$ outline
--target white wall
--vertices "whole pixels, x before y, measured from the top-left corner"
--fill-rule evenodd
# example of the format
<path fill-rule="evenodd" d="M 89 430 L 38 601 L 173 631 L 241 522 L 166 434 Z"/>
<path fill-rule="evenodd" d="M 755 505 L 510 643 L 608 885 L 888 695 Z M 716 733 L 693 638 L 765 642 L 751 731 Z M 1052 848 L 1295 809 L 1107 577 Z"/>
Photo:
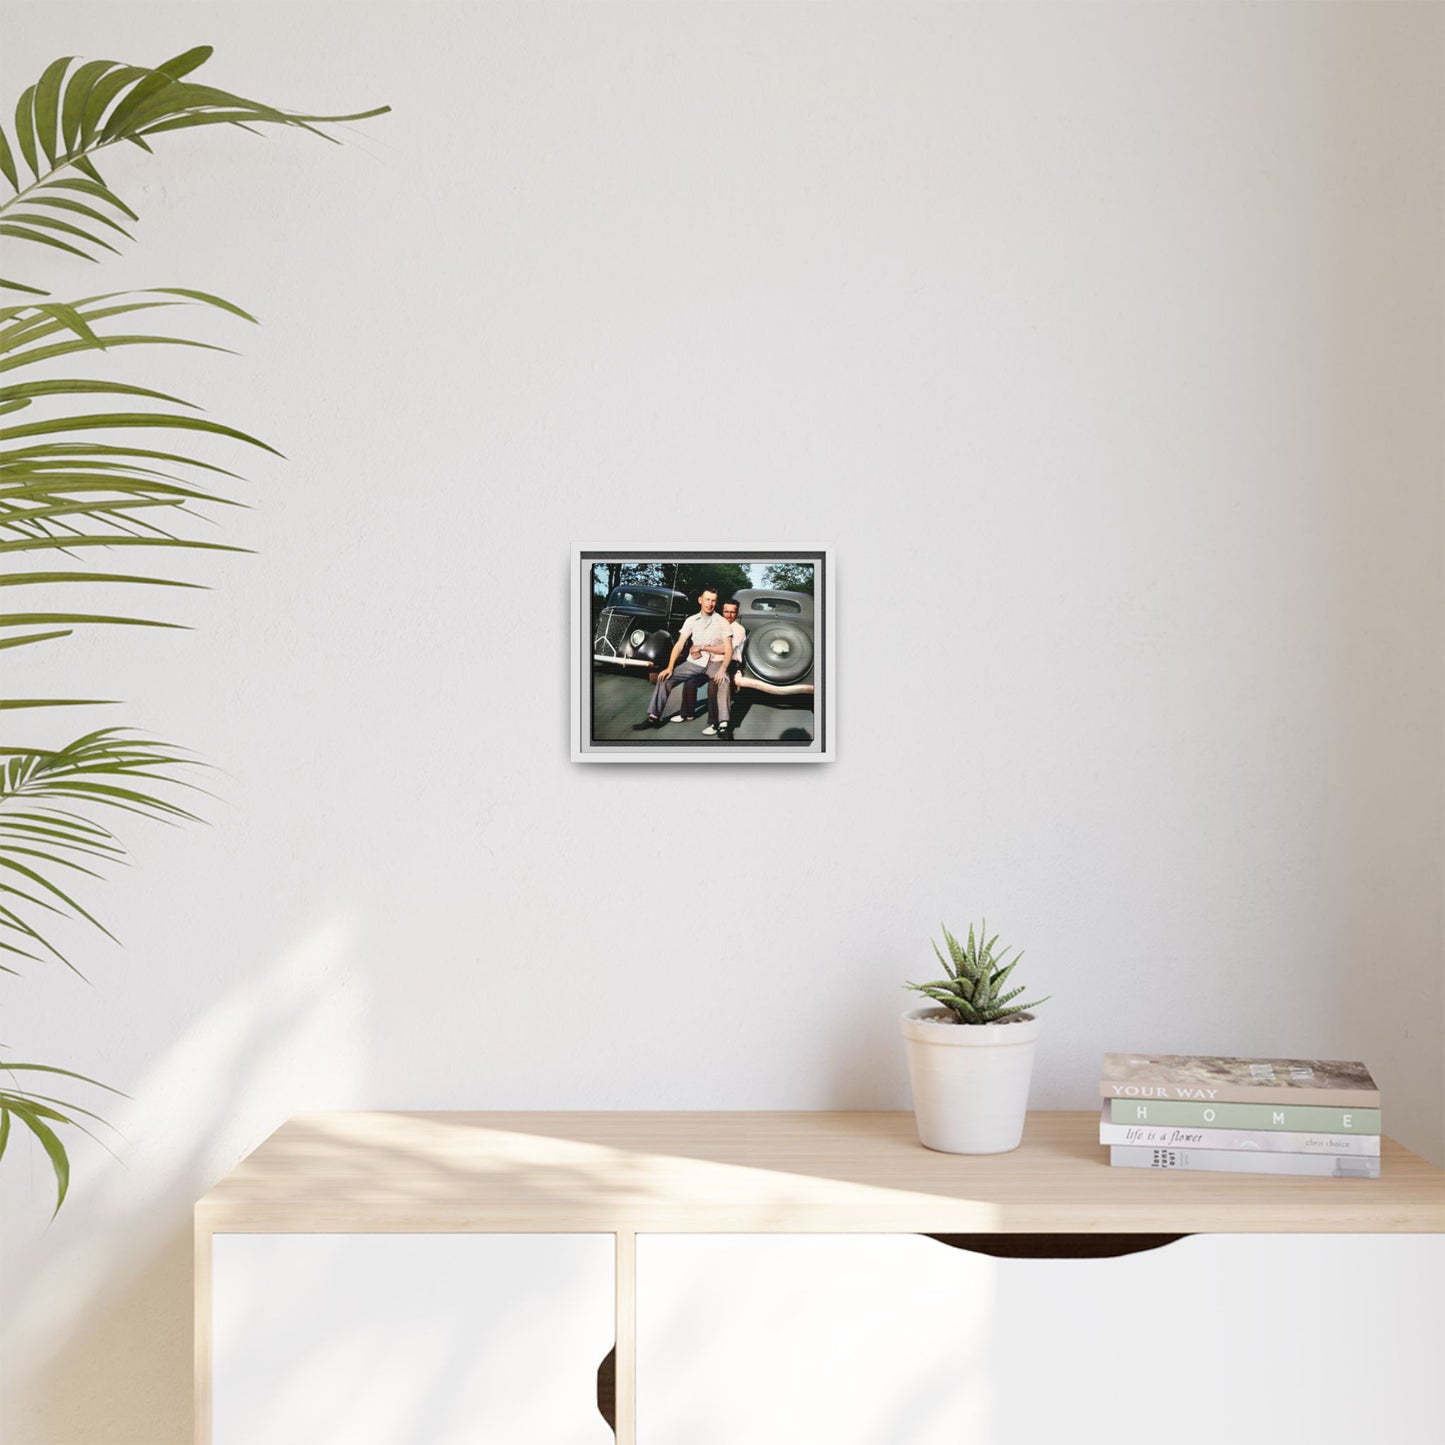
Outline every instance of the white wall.
<path fill-rule="evenodd" d="M 31 664 L 26 678 L 129 700 L 100 720 L 137 723 L 189 744 L 222 769 L 209 829 L 135 831 L 136 870 L 89 897 L 127 942 L 123 952 L 82 940 L 92 988 L 52 971 L 5 985 L 4 1043 L 126 1088 L 119 1163 L 79 1146 L 73 1200 L 49 1227 L 45 1164 L 21 1151 L 4 1162 L 5 1439 L 19 1445 L 177 1445 L 189 1436 L 189 1205 L 288 1114 L 308 1107 L 906 1107 L 900 982 L 928 970 L 929 932 L 985 911 L 1049 993 L 1034 1105 L 1087 1107 L 1103 1051 L 1122 1048 L 1365 1057 L 1382 1083 L 1390 1133 L 1442 1160 L 1442 130 L 1440 6 L 669 6 L 125 4 L 8 4 L 0 101 L 67 52 L 153 63 L 203 40 L 218 48 L 202 78 L 294 108 L 395 107 L 333 148 L 300 136 L 185 134 L 108 172 L 143 214 L 139 245 L 97 278 L 55 268 L 60 294 L 132 284 L 197 284 L 253 308 L 264 326 L 214 328 L 243 358 L 132 358 L 131 371 L 275 442 L 289 462 L 247 462 L 256 510 L 225 519 L 225 536 L 259 555 L 195 564 L 217 590 L 173 604 L 195 633 L 105 637 Z M 565 573 L 572 540 L 830 540 L 840 572 L 839 762 L 826 768 L 581 768 L 566 761 Z M 667 915 L 701 861 L 720 860 L 745 908 L 735 931 L 677 930 Z"/>

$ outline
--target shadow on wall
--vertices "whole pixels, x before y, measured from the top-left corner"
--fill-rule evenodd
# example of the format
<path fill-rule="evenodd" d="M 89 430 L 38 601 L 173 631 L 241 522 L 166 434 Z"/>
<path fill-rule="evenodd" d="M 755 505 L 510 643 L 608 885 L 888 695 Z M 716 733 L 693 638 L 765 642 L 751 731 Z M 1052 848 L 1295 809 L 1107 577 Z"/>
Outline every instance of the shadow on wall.
<path fill-rule="evenodd" d="M 11 1445 L 190 1445 L 192 1438 L 192 1203 L 245 1154 L 297 1110 L 354 1104 L 364 1075 L 365 1001 L 346 968 L 355 934 L 354 920 L 342 916 L 320 924 L 271 966 L 212 1006 L 132 1088 L 134 1104 L 111 1117 L 122 1132 L 121 1168 L 95 1151 L 76 1155 L 76 1183 L 60 1216 L 47 1228 L 38 1196 L 29 1220 L 7 1219 L 6 1307 L 0 1354 L 7 1375 L 0 1435 Z"/>

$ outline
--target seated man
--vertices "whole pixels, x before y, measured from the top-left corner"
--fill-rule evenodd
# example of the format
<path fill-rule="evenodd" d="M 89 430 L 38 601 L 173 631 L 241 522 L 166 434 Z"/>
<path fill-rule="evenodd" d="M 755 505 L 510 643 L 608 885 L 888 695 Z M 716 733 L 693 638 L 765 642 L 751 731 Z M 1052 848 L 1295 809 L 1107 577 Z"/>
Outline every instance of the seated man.
<path fill-rule="evenodd" d="M 732 649 L 730 662 L 720 674 L 708 696 L 709 726 L 704 729 L 704 735 L 727 738 L 730 734 L 730 697 L 736 685 L 736 679 L 741 670 L 742 653 L 746 643 L 746 630 L 737 620 L 739 608 L 736 601 L 730 599 L 721 609 L 724 622 L 728 625 Z M 705 650 L 720 656 L 724 649 L 718 644 L 712 644 Z"/>
<path fill-rule="evenodd" d="M 708 587 L 699 596 L 700 611 L 687 619 L 672 650 L 667 666 L 659 672 L 645 720 L 633 725 L 633 730 L 644 730 L 661 726 L 672 688 L 691 681 L 695 684 L 710 680 L 717 689 L 719 673 L 724 673 L 731 658 L 731 637 L 727 625 L 716 612 L 717 590 Z M 710 650 L 712 644 L 721 644 L 723 654 L 715 657 Z M 680 710 L 671 720 L 677 722 L 687 721 Z M 678 658 L 686 648 L 687 658 L 679 667 Z M 724 719 L 727 715 L 725 697 L 720 700 Z"/>

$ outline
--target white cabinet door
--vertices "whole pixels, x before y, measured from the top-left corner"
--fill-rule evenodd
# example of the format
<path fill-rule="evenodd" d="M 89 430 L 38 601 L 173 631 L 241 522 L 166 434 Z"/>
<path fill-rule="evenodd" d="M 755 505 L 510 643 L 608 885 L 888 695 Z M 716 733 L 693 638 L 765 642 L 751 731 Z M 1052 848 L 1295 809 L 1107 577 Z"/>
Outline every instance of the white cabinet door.
<path fill-rule="evenodd" d="M 977 1390 L 988 1354 L 986 1271 L 926 1238 L 886 1235 L 645 1235 L 637 1238 L 637 1445 L 960 1445 L 977 1437 L 965 1432 L 982 1419 Z"/>
<path fill-rule="evenodd" d="M 1075 1445 L 1275 1445 L 1284 1440 L 1315 1445 L 1435 1445 L 1445 1411 L 1439 1346 L 1445 1324 L 1445 1236 L 1197 1236 L 1133 1256 L 1085 1260 L 994 1259 L 914 1236 L 806 1235 L 650 1235 L 637 1238 L 638 1445 L 1034 1445 L 1053 1440 Z"/>
<path fill-rule="evenodd" d="M 470 1445 L 536 1441 L 556 1445 L 611 1445 L 613 1434 L 597 1411 L 597 1368 L 614 1343 L 614 1240 L 612 1235 L 217 1234 L 213 1241 L 213 1445 Z"/>

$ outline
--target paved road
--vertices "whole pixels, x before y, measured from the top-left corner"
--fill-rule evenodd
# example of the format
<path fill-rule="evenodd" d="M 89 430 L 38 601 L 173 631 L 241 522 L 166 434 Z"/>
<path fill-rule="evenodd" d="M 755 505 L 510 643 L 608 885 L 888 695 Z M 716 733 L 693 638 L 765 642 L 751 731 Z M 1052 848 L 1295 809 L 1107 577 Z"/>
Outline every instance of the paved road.
<path fill-rule="evenodd" d="M 634 732 L 631 725 L 644 719 L 652 688 L 644 676 L 623 675 L 599 668 L 593 675 L 593 715 L 594 737 L 597 741 L 629 740 L 655 745 L 669 740 L 710 741 L 700 736 L 707 723 L 705 708 L 700 700 L 698 719 L 683 723 L 670 723 L 654 731 Z M 745 688 L 733 706 L 733 724 L 737 742 L 762 740 L 810 742 L 815 734 L 811 695 L 805 694 L 793 699 L 766 698 Z"/>

